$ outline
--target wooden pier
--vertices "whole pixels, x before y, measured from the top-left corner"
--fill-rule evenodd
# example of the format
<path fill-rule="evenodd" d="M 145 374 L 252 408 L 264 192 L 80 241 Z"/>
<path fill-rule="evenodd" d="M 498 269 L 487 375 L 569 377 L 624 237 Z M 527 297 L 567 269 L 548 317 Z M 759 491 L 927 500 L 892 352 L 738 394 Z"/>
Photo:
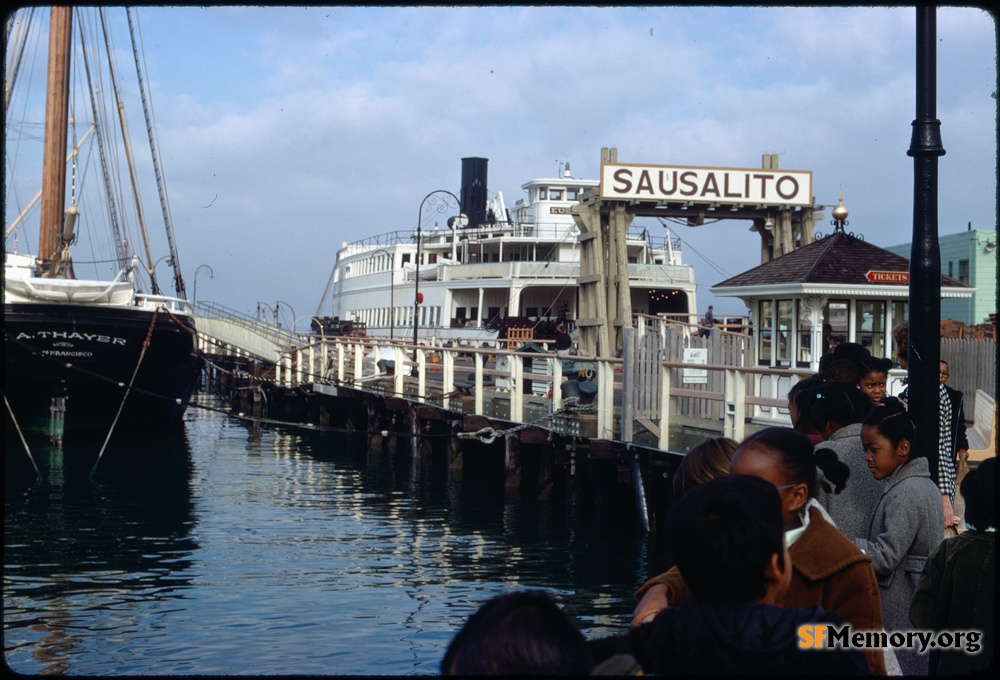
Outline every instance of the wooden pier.
<path fill-rule="evenodd" d="M 743 362 L 747 336 L 718 332 L 707 338 L 696 338 L 685 327 L 663 324 L 627 330 L 623 356 L 606 358 L 557 353 L 536 342 L 515 350 L 406 344 L 385 339 L 311 336 L 267 360 L 204 336 L 202 350 L 208 359 L 206 388 L 225 398 L 236 415 L 257 421 L 364 439 L 370 449 L 409 453 L 413 463 L 431 462 L 453 475 L 484 469 L 511 492 L 541 499 L 560 498 L 571 504 L 603 505 L 626 502 L 633 509 L 638 528 L 654 532 L 671 500 L 670 483 L 683 454 L 706 437 L 726 435 L 739 440 L 751 430 L 774 423 L 787 424 L 784 395 L 789 385 L 808 372 L 777 371 L 711 363 L 683 363 L 683 350 L 699 344 L 706 358 Z M 773 390 L 774 397 L 756 396 Z"/>

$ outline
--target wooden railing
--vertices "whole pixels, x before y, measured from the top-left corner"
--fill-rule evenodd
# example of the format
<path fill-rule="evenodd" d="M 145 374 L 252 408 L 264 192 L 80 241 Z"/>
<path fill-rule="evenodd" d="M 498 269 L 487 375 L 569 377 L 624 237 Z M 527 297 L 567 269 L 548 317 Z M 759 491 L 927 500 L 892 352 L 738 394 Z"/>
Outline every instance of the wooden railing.
<path fill-rule="evenodd" d="M 282 354 L 276 370 L 276 384 L 289 387 L 311 384 L 345 385 L 479 415 L 496 415 L 491 402 L 503 401 L 505 419 L 515 423 L 532 422 L 559 431 L 552 416 L 582 409 L 596 422 L 596 438 L 631 442 L 635 422 L 650 432 L 661 450 L 670 450 L 671 424 L 704 429 L 707 436 L 723 435 L 739 440 L 746 436 L 748 426 L 789 425 L 786 394 L 792 383 L 810 374 L 806 371 L 685 362 L 666 359 L 663 351 L 640 360 L 628 352 L 620 358 L 569 356 L 546 352 L 525 353 L 493 348 L 418 346 L 376 338 L 314 338 L 310 343 Z M 589 380 L 596 384 L 596 394 L 587 405 L 564 399 L 561 386 L 566 379 Z M 703 384 L 687 384 L 684 378 L 688 371 L 702 372 L 707 376 Z M 380 358 L 394 362 L 393 370 L 378 362 Z"/>

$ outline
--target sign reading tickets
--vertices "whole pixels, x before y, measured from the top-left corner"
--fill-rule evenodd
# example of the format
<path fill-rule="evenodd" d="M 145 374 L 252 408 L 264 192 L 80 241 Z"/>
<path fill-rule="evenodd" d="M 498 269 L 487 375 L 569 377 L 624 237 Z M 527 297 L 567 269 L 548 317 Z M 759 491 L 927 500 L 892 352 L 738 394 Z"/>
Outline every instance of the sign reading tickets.
<path fill-rule="evenodd" d="M 770 170 L 640 165 L 636 164 L 603 164 L 601 170 L 600 198 L 612 200 L 670 201 L 756 205 L 812 206 L 812 171 Z"/>
<path fill-rule="evenodd" d="M 868 270 L 865 275 L 867 280 L 872 283 L 901 284 L 909 284 L 909 272 L 905 271 L 894 271 Z"/>

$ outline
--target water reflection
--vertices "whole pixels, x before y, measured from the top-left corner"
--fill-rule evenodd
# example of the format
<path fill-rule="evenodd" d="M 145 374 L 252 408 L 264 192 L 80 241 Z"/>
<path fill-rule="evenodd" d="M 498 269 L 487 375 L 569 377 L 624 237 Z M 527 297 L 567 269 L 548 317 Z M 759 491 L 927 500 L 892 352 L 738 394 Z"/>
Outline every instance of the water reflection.
<path fill-rule="evenodd" d="M 282 477 L 288 505 L 327 504 L 334 496 L 341 511 L 366 522 L 367 536 L 340 534 L 334 524 L 327 525 L 344 551 L 355 541 L 364 546 L 365 554 L 355 555 L 343 576 L 386 584 L 404 584 L 419 592 L 423 586 L 443 586 L 478 583 L 469 596 L 470 604 L 510 587 L 546 587 L 563 596 L 568 611 L 580 614 L 580 622 L 592 633 L 618 632 L 631 609 L 633 588 L 645 580 L 650 546 L 658 553 L 653 539 L 641 534 L 631 519 L 631 507 L 576 507 L 557 495 L 554 500 L 538 500 L 504 489 L 502 453 L 477 452 L 459 471 L 449 470 L 444 451 L 435 451 L 416 462 L 405 442 L 392 449 L 333 435 L 277 428 L 267 433 L 274 456 L 289 466 Z M 427 603 L 414 594 L 414 608 L 423 609 Z"/>
<path fill-rule="evenodd" d="M 635 531 L 629 508 L 576 509 L 555 493 L 543 501 L 504 489 L 502 455 L 477 450 L 460 469 L 449 469 L 445 455 L 433 452 L 414 464 L 408 445 L 369 449 L 366 442 L 242 421 L 199 408 L 190 409 L 179 439 L 133 442 L 108 449 L 92 481 L 88 477 L 98 448 L 39 452 L 48 483 L 36 487 L 31 465 L 8 444 L 5 519 L 5 660 L 16 672 L 86 675 L 436 675 L 444 649 L 467 617 L 489 596 L 518 587 L 544 588 L 557 595 L 588 635 L 617 632 L 627 627 L 634 587 L 644 579 L 646 554 L 653 561 L 658 550 Z"/>
<path fill-rule="evenodd" d="M 19 440 L 5 441 L 4 590 L 4 633 L 6 662 L 12 666 L 21 655 L 30 655 L 43 673 L 65 673 L 92 625 L 80 623 L 98 609 L 107 635 L 141 627 L 144 601 L 162 602 L 182 597 L 189 580 L 184 575 L 196 546 L 190 535 L 193 519 L 190 485 L 190 450 L 182 426 L 144 442 L 131 438 L 110 441 L 92 478 L 90 474 L 103 441 L 68 441 L 59 449 L 40 441 L 28 441 L 43 478 L 40 484 Z"/>

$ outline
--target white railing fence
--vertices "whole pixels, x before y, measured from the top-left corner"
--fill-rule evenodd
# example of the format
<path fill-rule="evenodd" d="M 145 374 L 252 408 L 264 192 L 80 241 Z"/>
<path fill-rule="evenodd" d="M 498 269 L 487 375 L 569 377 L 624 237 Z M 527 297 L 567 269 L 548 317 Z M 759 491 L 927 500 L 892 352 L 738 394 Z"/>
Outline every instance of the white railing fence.
<path fill-rule="evenodd" d="M 302 346 L 280 354 L 274 382 L 287 388 L 310 383 L 339 384 L 420 401 L 471 414 L 497 416 L 496 402 L 503 402 L 502 416 L 513 423 L 533 422 L 559 431 L 554 415 L 580 413 L 594 425 L 592 437 L 631 442 L 636 422 L 654 435 L 659 449 L 670 450 L 671 422 L 742 440 L 749 424 L 789 424 L 785 397 L 789 386 L 810 372 L 674 361 L 655 332 L 634 338 L 637 346 L 619 359 L 505 351 L 489 348 L 418 346 L 376 338 L 314 337 Z M 567 380 L 588 380 L 597 385 L 593 398 L 564 397 L 561 385 Z M 686 383 L 684 376 L 690 372 L 706 376 L 703 383 Z"/>

